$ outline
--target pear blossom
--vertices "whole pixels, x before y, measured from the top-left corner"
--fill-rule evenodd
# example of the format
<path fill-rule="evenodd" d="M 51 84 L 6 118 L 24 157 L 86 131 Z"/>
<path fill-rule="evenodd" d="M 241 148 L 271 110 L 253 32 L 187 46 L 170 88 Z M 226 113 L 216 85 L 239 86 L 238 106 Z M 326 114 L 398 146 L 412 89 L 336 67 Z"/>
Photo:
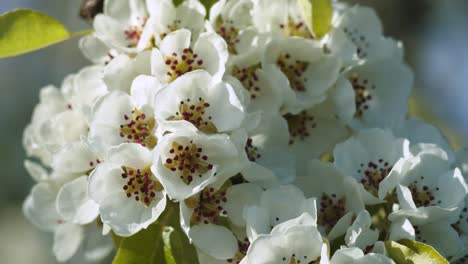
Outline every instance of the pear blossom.
<path fill-rule="evenodd" d="M 266 188 L 272 187 L 277 184 L 287 184 L 292 182 L 296 173 L 295 156 L 288 150 L 289 134 L 286 121 L 279 115 L 277 114 L 272 116 L 264 115 L 259 125 L 252 131 L 249 134 L 245 148 L 249 161 L 249 166 L 244 169 L 241 173 L 244 178 L 250 182 L 254 182 Z"/>
<path fill-rule="evenodd" d="M 210 12 L 209 23 L 207 23 L 207 30 L 210 32 L 215 32 L 221 36 L 226 42 L 228 46 L 228 50 L 230 54 L 238 54 L 245 51 L 252 43 L 257 35 L 252 26 L 253 24 L 251 10 L 253 6 L 253 2 L 250 0 L 242 0 L 238 1 L 232 0 L 222 0 L 217 2 L 211 7 Z"/>
<path fill-rule="evenodd" d="M 446 220 L 437 221 L 432 223 L 416 225 L 413 226 L 411 222 L 406 218 L 400 218 L 392 222 L 392 225 L 390 233 L 390 239 L 396 241 L 403 239 L 415 240 L 424 243 L 429 244 L 438 250 L 437 251 L 446 257 L 453 256 L 463 248 L 463 242 L 457 231 L 459 230 L 460 223 L 452 224 Z"/>
<path fill-rule="evenodd" d="M 149 46 L 152 46 L 151 40 L 152 36 L 152 27 L 147 23 L 149 15 L 144 0 L 116 1 L 108 0 L 104 2 L 104 11 L 102 14 L 98 14 L 94 19 L 93 26 L 96 32 L 96 36 L 109 47 L 123 53 L 128 53 L 132 54 L 143 50 Z"/>
<path fill-rule="evenodd" d="M 121 236 L 130 236 L 142 229 L 147 227 L 156 220 L 163 211 L 166 205 L 166 193 L 161 184 L 150 169 L 152 164 L 152 156 L 149 150 L 139 144 L 131 143 L 125 143 L 111 149 L 105 162 L 99 164 L 90 176 L 88 189 L 90 197 L 99 205 L 99 212 L 103 223 L 109 225 L 115 233 Z"/>
<path fill-rule="evenodd" d="M 89 138 L 98 141 L 107 146 L 116 146 L 122 143 L 138 143 L 149 148 L 154 148 L 157 142 L 156 130 L 158 125 L 154 117 L 154 100 L 151 99 L 161 87 L 156 78 L 144 76 L 141 76 L 133 81 L 132 90 L 132 95 L 119 91 L 112 91 L 98 99 L 93 107 L 90 124 L 89 134 Z"/>
<path fill-rule="evenodd" d="M 317 225 L 322 234 L 327 236 L 330 241 L 346 233 L 347 228 L 351 225 L 353 216 L 361 212 L 364 208 L 364 203 L 360 194 L 357 184 L 344 175 L 330 163 L 325 163 L 318 160 L 311 160 L 308 164 L 308 170 L 306 175 L 297 177 L 295 183 L 304 193 L 306 197 L 317 197 Z M 318 182 L 322 183 L 320 185 L 316 184 Z"/>
<path fill-rule="evenodd" d="M 371 229 L 372 221 L 371 217 L 369 212 L 364 210 L 358 214 L 356 218 L 352 224 L 348 228 L 344 239 L 347 246 L 350 247 L 356 247 L 361 249 L 365 251 L 369 251 L 374 245 L 377 241 L 379 237 L 379 230 Z"/>
<path fill-rule="evenodd" d="M 104 67 L 102 80 L 103 80 L 110 91 L 115 90 L 120 90 L 125 92 L 130 93 L 131 91 L 132 82 L 140 75 L 151 75 L 151 51 L 144 51 L 139 53 L 133 58 L 130 57 L 124 54 L 117 55 Z"/>
<path fill-rule="evenodd" d="M 60 262 L 64 262 L 72 258 L 87 259 L 97 261 L 106 257 L 111 251 L 111 247 L 112 243 L 108 237 L 102 237 L 98 231 L 96 236 L 96 227 L 91 224 L 85 227 L 78 224 L 71 223 L 66 220 L 57 209 L 56 204 L 59 194 L 65 187 L 67 183 L 76 176 L 71 174 L 52 173 L 47 178 L 37 183 L 33 188 L 23 205 L 23 212 L 28 219 L 40 229 L 54 234 L 53 252 L 56 258 Z M 91 212 L 86 209 L 81 212 L 87 212 L 87 214 L 78 216 L 80 219 L 91 218 L 95 219 L 97 215 L 93 215 L 92 210 L 90 206 Z M 86 248 L 86 244 L 93 240 L 94 248 Z"/>
<path fill-rule="evenodd" d="M 323 263 L 327 263 L 327 247 L 324 243 L 321 236 L 314 223 L 316 219 L 305 213 L 296 218 L 285 222 L 274 227 L 270 234 L 261 235 L 252 242 L 248 250 L 245 258 L 241 263 L 251 264 L 270 263 L 274 264 L 289 263 L 297 263 L 301 262 L 308 263 L 312 262 Z"/>
<path fill-rule="evenodd" d="M 289 135 L 289 147 L 291 151 L 296 157 L 296 167 L 298 176 L 305 176 L 307 172 L 307 163 L 312 158 L 319 158 L 332 152 L 335 145 L 345 140 L 350 134 L 349 128 L 340 120 L 336 117 L 336 107 L 332 100 L 329 99 L 321 103 L 310 108 L 307 108 L 296 114 L 288 114 L 284 115 L 288 125 Z"/>
<path fill-rule="evenodd" d="M 195 41 L 191 41 L 192 32 L 184 28 L 173 32 L 166 36 L 161 42 L 158 49 L 152 49 L 151 68 L 152 75 L 156 76 L 162 83 L 169 83 L 186 73 L 199 69 L 203 69 L 212 75 L 215 80 L 221 81 L 223 75 L 225 70 L 225 66 L 228 56 L 227 45 L 221 37 L 214 33 L 202 33 Z"/>
<path fill-rule="evenodd" d="M 335 167 L 344 174 L 355 179 L 360 185 L 361 194 L 365 203 L 370 204 L 380 203 L 384 196 L 380 195 L 379 190 L 379 185 L 391 172 L 394 165 L 405 153 L 409 153 L 409 144 L 407 140 L 400 138 L 395 138 L 391 131 L 378 129 L 370 129 L 357 132 L 354 136 L 336 146 L 333 152 Z"/>
<path fill-rule="evenodd" d="M 152 27 L 156 45 L 159 46 L 164 38 L 171 33 L 177 30 L 184 28 L 191 31 L 195 40 L 203 30 L 205 23 L 205 19 L 206 11 L 203 5 L 197 0 L 192 0 L 184 1 L 176 7 L 172 0 L 146 0 L 146 4 L 150 15 L 148 22 Z"/>
<path fill-rule="evenodd" d="M 354 64 L 356 60 L 372 60 L 379 59 L 383 57 L 388 58 L 393 58 L 401 62 L 403 55 L 403 49 L 401 43 L 389 38 L 383 37 L 383 31 L 381 22 L 374 11 L 370 8 L 357 5 L 349 8 L 333 20 L 333 27 L 328 37 L 327 46 L 331 53 L 336 53 L 347 65 Z"/>
<path fill-rule="evenodd" d="M 407 112 L 407 103 L 413 81 L 413 76 L 411 71 L 405 64 L 392 57 L 387 59 L 365 61 L 364 63 L 350 68 L 341 73 L 339 80 L 332 95 L 337 106 L 337 113 L 342 121 L 357 129 L 368 127 L 394 128 L 404 121 L 405 116 Z M 349 80 L 346 82 L 342 79 Z"/>
<path fill-rule="evenodd" d="M 254 240 L 260 235 L 270 233 L 271 229 L 275 226 L 297 217 L 306 212 L 316 223 L 317 217 L 317 210 L 315 198 L 306 198 L 301 190 L 293 185 L 281 185 L 264 191 L 261 195 L 258 205 L 247 207 L 244 212 L 244 216 L 247 224 L 247 234 L 250 240 Z M 294 204 L 297 206 L 291 207 L 290 205 Z"/>
<path fill-rule="evenodd" d="M 237 97 L 234 90 L 230 85 L 223 82 L 217 82 L 211 77 L 209 73 L 203 70 L 196 70 L 180 77 L 163 89 L 157 95 L 155 101 L 155 117 L 162 130 L 193 129 L 209 134 L 227 132 L 240 128 L 245 118 L 245 109 L 241 102 Z"/>
<path fill-rule="evenodd" d="M 282 97 L 284 98 L 282 112 L 287 113 L 295 113 L 324 101 L 326 98 L 326 93 L 334 84 L 338 77 L 341 64 L 337 59 L 324 53 L 321 44 L 316 41 L 299 38 L 273 38 L 265 47 L 262 66 L 272 79 L 274 84 L 279 86 L 278 89 L 283 91 Z"/>
<path fill-rule="evenodd" d="M 250 103 L 248 107 L 248 111 L 262 111 L 273 114 L 279 112 L 280 109 L 283 103 L 282 93 L 283 94 L 282 89 L 273 83 L 269 75 L 262 66 L 263 49 L 259 48 L 250 48 L 247 52 L 233 56 L 230 56 L 229 62 L 226 69 L 226 74 L 238 80 L 241 84 L 243 88 L 247 91 L 250 98 Z"/>
<path fill-rule="evenodd" d="M 188 130 L 184 130 L 171 133 L 162 137 L 154 150 L 152 171 L 163 186 L 169 197 L 178 200 L 183 200 L 199 192 L 209 185 L 214 184 L 221 186 L 226 180 L 240 172 L 246 165 L 245 159 L 246 154 L 234 145 L 232 137 L 224 134 L 219 134 L 207 135 L 200 132 Z"/>
<path fill-rule="evenodd" d="M 82 136 L 87 135 L 87 130 L 88 126 L 84 114 L 79 111 L 73 110 L 71 105 L 65 98 L 64 94 L 57 88 L 53 86 L 48 86 L 41 89 L 40 99 L 40 103 L 35 107 L 31 121 L 26 128 L 23 135 L 23 144 L 29 157 L 30 156 L 40 159 L 44 164 L 49 165 L 52 159 L 52 155 L 61 145 L 78 140 Z"/>
<path fill-rule="evenodd" d="M 302 14 L 299 6 L 296 1 L 290 0 L 280 0 L 276 1 L 260 0 L 254 0 L 253 13 L 253 21 L 257 29 L 261 32 L 273 33 L 282 36 L 295 36 L 305 38 L 314 38 L 314 37 L 307 25 L 306 21 Z"/>
<path fill-rule="evenodd" d="M 401 210 L 392 213 L 389 217 L 390 220 L 400 217 L 406 217 L 415 225 L 429 223 L 444 219 L 451 219 L 451 217 L 458 215 L 460 210 L 464 203 L 464 199 L 468 190 L 467 185 L 459 169 L 451 169 L 446 153 L 441 148 L 438 153 L 433 151 L 422 151 L 416 155 L 400 159 L 395 166 L 397 169 L 393 170 L 381 184 L 382 187 L 379 193 L 379 198 L 384 196 L 395 188 Z"/>

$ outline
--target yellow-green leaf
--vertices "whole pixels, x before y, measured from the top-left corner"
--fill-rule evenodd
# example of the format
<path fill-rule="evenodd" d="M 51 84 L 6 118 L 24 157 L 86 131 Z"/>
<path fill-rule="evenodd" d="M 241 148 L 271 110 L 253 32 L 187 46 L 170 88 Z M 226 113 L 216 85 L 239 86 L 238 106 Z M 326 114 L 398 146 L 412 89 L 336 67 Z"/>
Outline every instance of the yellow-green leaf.
<path fill-rule="evenodd" d="M 442 257 L 435 249 L 428 245 L 410 240 L 404 239 L 397 242 L 393 241 L 386 241 L 385 246 L 389 257 L 394 260 L 396 264 L 449 264 L 449 262 Z"/>
<path fill-rule="evenodd" d="M 404 239 L 397 242 L 409 248 L 415 252 L 419 255 L 429 259 L 431 259 L 432 263 L 437 264 L 449 264 L 449 262 L 436 251 L 432 246 L 422 243 L 415 241 L 413 241 L 408 239 Z"/>
<path fill-rule="evenodd" d="M 71 35 L 61 23 L 47 15 L 37 11 L 25 9 L 17 9 L 0 15 L 0 58 L 10 57 L 15 56 L 36 50 L 65 40 L 71 37 Z"/>
<path fill-rule="evenodd" d="M 333 9 L 332 5 L 331 0 L 311 0 L 312 4 L 312 25 L 314 33 L 317 38 L 321 38 L 328 33 L 331 27 L 332 18 L 333 14 Z"/>
<path fill-rule="evenodd" d="M 328 33 L 331 27 L 331 23 L 333 14 L 333 9 L 332 5 L 331 0 L 297 0 L 304 19 L 307 26 L 313 33 L 316 38 L 321 38 Z"/>

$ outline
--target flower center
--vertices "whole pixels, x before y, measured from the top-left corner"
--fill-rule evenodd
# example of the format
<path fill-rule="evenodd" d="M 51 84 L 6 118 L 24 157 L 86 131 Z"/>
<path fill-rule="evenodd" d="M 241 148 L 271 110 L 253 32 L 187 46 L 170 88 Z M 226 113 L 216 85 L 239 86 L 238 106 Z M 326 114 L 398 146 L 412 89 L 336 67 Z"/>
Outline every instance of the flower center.
<path fill-rule="evenodd" d="M 303 21 L 299 21 L 297 22 L 295 21 L 290 17 L 289 16 L 287 24 L 281 24 L 279 25 L 280 29 L 282 29 L 286 35 L 291 36 L 295 36 L 312 39 L 314 38 Z"/>
<path fill-rule="evenodd" d="M 194 53 L 190 48 L 184 49 L 182 54 L 178 54 L 174 52 L 169 56 L 165 56 L 165 63 L 168 69 L 167 74 L 167 80 L 169 83 L 173 81 L 178 77 L 188 72 L 198 69 L 202 69 L 204 63 L 202 59 L 198 59 L 198 54 Z"/>
<path fill-rule="evenodd" d="M 345 215 L 346 211 L 345 204 L 346 200 L 345 197 L 339 198 L 334 193 L 330 195 L 323 193 L 321 197 L 320 208 L 318 215 L 318 224 L 325 227 L 327 233 L 335 226 L 339 219 L 340 219 Z"/>
<path fill-rule="evenodd" d="M 368 56 L 367 55 L 366 49 L 368 49 L 370 45 L 370 43 L 366 38 L 365 36 L 359 33 L 358 29 L 354 28 L 355 29 L 350 29 L 344 26 L 343 31 L 347 36 L 349 40 L 350 40 L 356 45 L 357 49 L 357 53 L 358 57 L 362 59 Z"/>
<path fill-rule="evenodd" d="M 204 101 L 204 99 L 200 97 L 197 103 L 191 104 L 189 99 L 185 100 L 187 102 L 181 101 L 179 105 L 179 111 L 175 113 L 175 116 L 171 117 L 170 120 L 185 120 L 191 123 L 195 126 L 201 131 L 205 133 L 210 134 L 217 133 L 217 129 L 215 125 L 210 121 L 213 117 L 209 116 L 206 118 L 204 117 L 206 108 L 210 107 L 209 103 Z"/>
<path fill-rule="evenodd" d="M 145 207 L 149 207 L 152 202 L 156 196 L 156 192 L 161 192 L 163 189 L 162 185 L 156 180 L 150 169 L 150 165 L 142 169 L 137 169 L 125 166 L 122 167 L 123 172 L 120 176 L 127 181 L 123 186 L 123 190 L 125 191 L 128 198 L 132 198 L 136 201 L 141 202 Z"/>
<path fill-rule="evenodd" d="M 360 174 L 363 174 L 360 182 L 364 187 L 367 191 L 375 195 L 377 195 L 380 182 L 386 177 L 391 170 L 393 166 L 390 166 L 388 162 L 384 161 L 383 159 L 379 159 L 377 163 L 370 161 L 366 167 L 364 163 L 360 164 L 361 168 L 356 171 Z"/>
<path fill-rule="evenodd" d="M 126 47 L 133 48 L 137 46 L 143 32 L 143 29 L 147 21 L 147 17 L 137 17 L 137 24 L 135 25 L 129 25 L 127 29 L 123 31 L 126 39 L 129 43 Z"/>
<path fill-rule="evenodd" d="M 303 111 L 298 114 L 294 115 L 289 114 L 285 115 L 288 125 L 290 136 L 289 144 L 291 145 L 295 143 L 297 139 L 303 141 L 310 136 L 310 130 L 311 130 L 317 127 L 314 116 L 305 111 Z"/>
<path fill-rule="evenodd" d="M 202 223 L 206 224 L 213 223 L 217 223 L 219 215 L 228 215 L 223 206 L 225 202 L 227 202 L 226 194 L 226 190 L 232 185 L 229 181 L 218 190 L 216 192 L 215 189 L 211 187 L 209 188 L 205 188 L 198 196 L 194 196 L 185 200 L 186 205 L 190 208 L 193 209 L 193 213 L 191 217 L 191 224 L 198 224 Z"/>
<path fill-rule="evenodd" d="M 421 189 L 419 188 L 418 181 L 414 180 L 408 187 L 411 192 L 412 196 L 414 202 L 417 207 L 425 207 L 433 205 L 436 205 L 432 202 L 436 199 L 435 198 L 433 194 L 427 185 L 423 185 Z M 421 176 L 421 180 L 425 179 Z M 440 204 L 441 202 L 439 199 L 438 203 Z M 438 190 L 438 188 L 435 189 Z"/>
<path fill-rule="evenodd" d="M 250 244 L 248 238 L 245 238 L 244 241 L 238 241 L 238 245 L 239 249 L 238 251 L 233 258 L 229 259 L 226 260 L 227 263 L 234 263 L 238 264 L 241 263 L 242 259 L 246 256 L 248 248 L 249 248 Z"/>
<path fill-rule="evenodd" d="M 237 54 L 236 50 L 235 45 L 237 45 L 240 41 L 238 37 L 239 33 L 239 30 L 234 26 L 232 21 L 224 21 L 222 17 L 218 16 L 216 20 L 215 26 L 215 30 L 226 42 L 228 46 L 228 49 L 229 53 L 233 54 Z"/>
<path fill-rule="evenodd" d="M 164 166 L 174 172 L 180 173 L 180 179 L 188 186 L 193 180 L 194 175 L 197 174 L 201 178 L 203 173 L 204 174 L 213 168 L 213 165 L 208 163 L 208 157 L 203 154 L 203 148 L 199 147 L 191 142 L 186 145 L 180 144 L 176 142 L 172 142 L 172 147 L 169 152 L 174 155 L 170 158 L 167 158 L 164 164 Z"/>
<path fill-rule="evenodd" d="M 289 81 L 291 87 L 294 91 L 301 92 L 305 92 L 305 84 L 306 78 L 303 76 L 308 64 L 307 62 L 292 59 L 289 53 L 281 53 L 276 62 L 277 65 L 284 74 L 285 74 Z"/>
<path fill-rule="evenodd" d="M 159 35 L 161 40 L 163 39 L 172 32 L 173 32 L 181 28 L 180 26 L 181 22 L 181 20 L 174 20 L 172 23 L 167 25 L 167 30 Z"/>
<path fill-rule="evenodd" d="M 320 258 L 319 256 L 316 260 L 308 261 L 308 256 L 302 256 L 303 261 L 301 261 L 301 257 L 297 256 L 293 253 L 288 259 L 287 257 L 283 257 L 282 259 L 283 263 L 294 264 L 298 264 L 302 263 L 313 264 L 320 263 Z M 289 262 L 288 260 L 289 259 Z"/>
<path fill-rule="evenodd" d="M 236 78 L 242 83 L 244 88 L 247 89 L 250 94 L 251 98 L 254 99 L 261 94 L 261 89 L 259 85 L 258 84 L 258 77 L 255 71 L 261 67 L 260 63 L 245 68 L 241 68 L 237 66 L 234 66 L 231 73 Z"/>
<path fill-rule="evenodd" d="M 154 117 L 148 117 L 137 109 L 136 109 L 131 112 L 132 116 L 124 115 L 124 119 L 129 122 L 120 125 L 120 137 L 125 138 L 127 143 L 138 143 L 145 147 L 152 148 L 157 144 L 157 138 L 153 135 L 153 131 L 156 125 Z"/>
<path fill-rule="evenodd" d="M 248 138 L 245 148 L 246 153 L 248 158 L 250 161 L 254 162 L 258 159 L 261 158 L 261 154 L 258 153 L 258 148 L 253 145 L 253 142 L 251 138 Z"/>
<path fill-rule="evenodd" d="M 355 117 L 360 118 L 363 116 L 364 112 L 368 110 L 369 108 L 369 103 L 372 99 L 372 96 L 369 89 L 368 88 L 368 79 L 360 80 L 357 74 L 353 74 L 350 79 L 353 89 L 355 93 L 355 100 L 356 112 L 354 115 Z M 371 90 L 375 90 L 375 85 L 371 85 Z"/>

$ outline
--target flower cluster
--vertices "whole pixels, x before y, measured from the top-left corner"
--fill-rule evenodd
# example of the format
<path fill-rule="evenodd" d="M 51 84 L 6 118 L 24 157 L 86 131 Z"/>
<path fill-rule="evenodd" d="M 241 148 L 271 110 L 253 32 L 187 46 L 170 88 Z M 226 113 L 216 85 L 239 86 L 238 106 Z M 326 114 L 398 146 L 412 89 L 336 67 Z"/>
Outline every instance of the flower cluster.
<path fill-rule="evenodd" d="M 468 151 L 454 152 L 437 128 L 407 115 L 407 104 L 413 81 L 412 72 L 404 62 L 402 43 L 383 36 L 381 23 L 372 9 L 333 2 L 334 13 L 330 31 L 323 37 L 316 35 L 305 19 L 297 2 L 293 0 L 220 0 L 208 10 L 197 0 L 187 0 L 177 6 L 170 0 L 108 1 L 94 21 L 94 33 L 81 39 L 80 48 L 93 64 L 65 78 L 60 88 L 48 86 L 41 90 L 40 100 L 24 133 L 24 146 L 30 159 L 25 162 L 26 169 L 37 182 L 23 205 L 25 215 L 40 228 L 54 233 L 54 254 L 60 262 L 75 256 L 92 262 L 107 257 L 113 247 L 109 232 L 122 237 L 129 237 L 157 222 L 169 204 L 175 202 L 180 210 L 180 226 L 197 251 L 200 263 L 235 263 L 250 264 L 273 263 L 393 263 L 383 243 L 389 240 L 409 239 L 429 244 L 454 263 L 463 263 L 468 257 L 468 213 L 465 205 L 468 189 L 463 174 L 468 175 Z"/>

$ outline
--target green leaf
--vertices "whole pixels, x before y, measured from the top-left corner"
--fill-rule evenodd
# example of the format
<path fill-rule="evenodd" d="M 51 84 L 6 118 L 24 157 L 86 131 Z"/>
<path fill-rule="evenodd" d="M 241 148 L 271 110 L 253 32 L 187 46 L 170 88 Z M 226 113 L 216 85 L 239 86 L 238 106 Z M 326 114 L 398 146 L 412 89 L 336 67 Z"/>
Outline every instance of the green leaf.
<path fill-rule="evenodd" d="M 393 241 L 386 241 L 385 244 L 386 249 L 390 258 L 394 260 L 396 264 L 449 264 L 449 262 L 442 257 L 434 248 L 428 245 L 418 242 L 405 239 L 397 242 Z"/>
<path fill-rule="evenodd" d="M 448 264 L 449 262 L 443 257 L 431 246 L 420 242 L 414 241 L 408 239 L 404 239 L 397 242 L 409 248 L 418 254 L 422 256 L 426 257 L 430 259 L 435 263 L 439 264 Z"/>
<path fill-rule="evenodd" d="M 176 6 L 178 6 L 185 0 L 173 0 L 173 4 Z"/>
<path fill-rule="evenodd" d="M 204 5 L 207 11 L 207 17 L 209 17 L 209 13 L 210 9 L 218 0 L 201 0 L 200 2 Z"/>
<path fill-rule="evenodd" d="M 312 0 L 312 20 L 313 30 L 317 38 L 322 38 L 325 34 L 329 32 L 331 25 L 333 13 L 333 9 L 332 5 L 331 0 Z"/>
<path fill-rule="evenodd" d="M 197 264 L 198 260 L 195 249 L 189 242 L 185 234 L 180 226 L 179 212 L 179 208 L 177 204 L 172 202 L 168 202 L 165 212 L 161 215 L 157 222 L 153 223 L 147 228 L 130 237 L 125 238 L 114 235 L 113 238 L 117 248 L 117 253 L 112 264 Z"/>
<path fill-rule="evenodd" d="M 37 11 L 25 9 L 17 9 L 10 12 L 0 15 L 0 58 L 15 56 L 49 46 L 67 39 L 71 37 L 71 35 L 62 24 L 47 15 Z"/>
<path fill-rule="evenodd" d="M 198 260 L 196 252 L 189 242 L 185 234 L 181 229 L 175 229 L 172 227 L 165 227 L 162 235 L 164 243 L 164 247 L 165 259 L 167 264 L 189 264 L 198 263 Z"/>
<path fill-rule="evenodd" d="M 322 38 L 330 30 L 333 13 L 333 9 L 332 5 L 331 0 L 298 0 L 299 6 L 306 24 L 316 38 Z"/>

